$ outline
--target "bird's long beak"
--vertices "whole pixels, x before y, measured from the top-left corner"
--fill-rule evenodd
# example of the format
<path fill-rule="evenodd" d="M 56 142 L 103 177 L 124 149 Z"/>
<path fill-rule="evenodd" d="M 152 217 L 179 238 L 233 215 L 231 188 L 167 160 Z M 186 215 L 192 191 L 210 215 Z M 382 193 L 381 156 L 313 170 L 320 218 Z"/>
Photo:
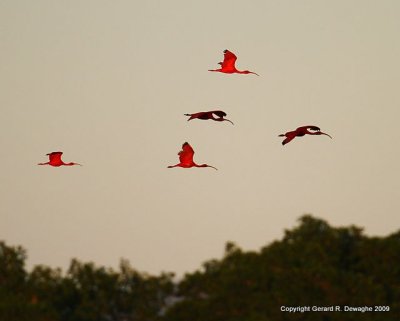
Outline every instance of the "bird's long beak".
<path fill-rule="evenodd" d="M 227 119 L 224 119 L 224 120 L 229 122 L 233 125 L 235 124 L 231 121 Z"/>
<path fill-rule="evenodd" d="M 218 170 L 218 169 L 212 166 L 208 165 L 208 167 L 210 167 L 216 170 Z"/>
<path fill-rule="evenodd" d="M 330 135 L 326 133 L 320 132 L 322 135 L 325 135 L 331 138 L 332 139 L 333 139 Z"/>

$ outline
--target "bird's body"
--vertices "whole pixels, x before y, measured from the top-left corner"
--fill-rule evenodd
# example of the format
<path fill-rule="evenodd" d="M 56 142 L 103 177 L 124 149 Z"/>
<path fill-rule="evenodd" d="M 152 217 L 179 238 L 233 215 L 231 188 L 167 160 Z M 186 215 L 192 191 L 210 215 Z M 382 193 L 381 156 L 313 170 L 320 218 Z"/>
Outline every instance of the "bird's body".
<path fill-rule="evenodd" d="M 257 73 L 246 70 L 242 71 L 237 70 L 235 65 L 237 58 L 237 56 L 233 53 L 228 50 L 224 50 L 224 60 L 225 61 L 217 63 L 222 66 L 221 67 L 220 69 L 209 70 L 207 71 L 220 72 L 230 74 L 234 73 L 243 74 L 254 74 L 258 76 L 259 76 Z"/>
<path fill-rule="evenodd" d="M 218 110 L 213 111 L 201 112 L 200 112 L 192 114 L 184 114 L 185 116 L 189 116 L 191 117 L 187 120 L 189 121 L 193 119 L 196 119 L 207 120 L 211 119 L 215 121 L 227 121 L 233 124 L 233 122 L 229 120 L 224 118 L 225 115 L 226 117 L 226 113 L 222 111 Z M 217 118 L 215 117 L 214 116 L 214 115 L 218 117 Z"/>
<path fill-rule="evenodd" d="M 49 156 L 49 162 L 43 163 L 38 163 L 38 165 L 49 165 L 54 167 L 78 165 L 83 166 L 80 164 L 72 162 L 68 163 L 64 163 L 61 158 L 61 157 L 63 153 L 61 152 L 53 152 L 45 155 Z"/>
<path fill-rule="evenodd" d="M 168 166 L 168 168 L 179 167 L 187 168 L 196 167 L 209 167 L 213 168 L 217 170 L 218 169 L 214 167 L 206 164 L 199 165 L 197 164 L 193 161 L 194 152 L 193 148 L 188 144 L 190 143 L 185 142 L 182 146 L 182 150 L 178 153 L 180 162 L 179 164 Z"/>
<path fill-rule="evenodd" d="M 304 126 L 300 127 L 293 131 L 287 132 L 284 134 L 279 135 L 279 137 L 286 137 L 286 139 L 282 142 L 282 146 L 288 143 L 296 137 L 301 137 L 307 134 L 310 135 L 325 135 L 331 138 L 333 138 L 331 136 L 325 133 L 321 132 L 319 127 L 311 125 L 307 125 L 309 126 Z"/>

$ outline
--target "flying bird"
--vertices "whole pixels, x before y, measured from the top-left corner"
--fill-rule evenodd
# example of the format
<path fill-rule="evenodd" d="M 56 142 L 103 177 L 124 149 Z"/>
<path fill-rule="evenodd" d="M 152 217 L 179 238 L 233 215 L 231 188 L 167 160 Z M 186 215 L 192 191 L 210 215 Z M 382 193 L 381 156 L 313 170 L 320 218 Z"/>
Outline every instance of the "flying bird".
<path fill-rule="evenodd" d="M 230 74 L 234 73 L 245 74 L 254 74 L 258 76 L 259 76 L 257 73 L 246 70 L 242 71 L 237 70 L 235 64 L 237 57 L 236 55 L 228 50 L 224 50 L 224 60 L 225 61 L 217 63 L 222 66 L 221 67 L 220 69 L 208 70 L 209 71 L 226 73 Z"/>
<path fill-rule="evenodd" d="M 48 165 L 56 167 L 63 166 L 69 166 L 78 165 L 83 166 L 80 164 L 72 162 L 68 163 L 64 163 L 61 158 L 63 152 L 52 152 L 45 155 L 49 156 L 49 162 L 43 163 L 38 163 L 38 165 Z"/>
<path fill-rule="evenodd" d="M 301 137 L 307 134 L 312 135 L 324 135 L 328 136 L 332 139 L 333 138 L 329 135 L 320 131 L 320 128 L 316 126 L 308 125 L 310 126 L 304 126 L 300 127 L 293 131 L 287 132 L 284 134 L 279 135 L 279 137 L 286 137 L 286 139 L 282 142 L 282 146 L 288 143 L 296 137 Z"/>
<path fill-rule="evenodd" d="M 180 162 L 179 164 L 168 166 L 168 168 L 179 167 L 187 168 L 196 167 L 209 167 L 213 168 L 217 170 L 218 169 L 214 167 L 206 164 L 199 165 L 193 162 L 194 151 L 193 149 L 188 142 L 185 142 L 182 146 L 182 150 L 178 153 Z"/>
<path fill-rule="evenodd" d="M 192 114 L 183 114 L 186 116 L 190 116 L 189 120 L 187 121 L 198 118 L 196 119 L 206 120 L 211 119 L 215 121 L 227 121 L 233 124 L 233 122 L 229 120 L 224 118 L 225 115 L 226 117 L 226 113 L 222 111 L 218 110 L 216 110 L 214 111 L 200 112 Z M 218 117 L 216 119 L 214 116 L 214 115 Z"/>

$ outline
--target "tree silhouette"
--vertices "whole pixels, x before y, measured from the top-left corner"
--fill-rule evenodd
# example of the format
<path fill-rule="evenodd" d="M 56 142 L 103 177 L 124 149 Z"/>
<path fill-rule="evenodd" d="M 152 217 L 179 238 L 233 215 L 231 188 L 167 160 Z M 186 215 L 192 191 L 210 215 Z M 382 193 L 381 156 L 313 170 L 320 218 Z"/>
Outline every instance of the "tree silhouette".
<path fill-rule="evenodd" d="M 253 320 L 367 320 L 398 319 L 400 315 L 400 269 L 396 262 L 400 262 L 400 238 L 398 233 L 385 238 L 369 238 L 363 235 L 362 229 L 352 226 L 345 228 L 332 228 L 323 220 L 314 218 L 308 214 L 300 218 L 300 225 L 293 229 L 285 231 L 283 239 L 264 247 L 259 253 L 243 251 L 233 243 L 228 243 L 223 260 L 213 260 L 206 262 L 201 270 L 186 275 L 179 285 L 179 295 L 184 299 L 170 308 L 165 318 L 167 320 Z M 390 312 L 372 312 L 368 313 L 352 312 L 310 312 L 291 314 L 281 311 L 281 306 L 307 306 L 328 307 L 337 305 L 344 309 L 345 305 L 357 307 L 381 305 L 390 307 Z"/>
<path fill-rule="evenodd" d="M 9 246 L 0 241 L 0 320 L 14 321 L 140 321 L 145 320 L 164 321 L 218 321 L 225 321 L 335 320 L 396 320 L 400 318 L 400 231 L 386 237 L 367 237 L 360 228 L 354 226 L 333 228 L 326 221 L 306 215 L 299 219 L 298 227 L 285 231 L 283 238 L 264 247 L 259 251 L 244 251 L 232 242 L 227 242 L 223 258 L 206 261 L 200 269 L 186 275 L 178 282 L 173 282 L 173 273 L 163 273 L 157 277 L 135 271 L 127 260 L 121 260 L 118 271 L 73 259 L 67 272 L 38 265 L 30 273 L 25 270 L 26 251 L 20 247 Z M 282 307 L 323 307 L 340 306 L 341 312 L 324 311 L 316 312 L 291 313 L 282 311 Z M 389 312 L 343 312 L 344 306 L 357 307 L 368 307 L 382 306 L 391 308 Z"/>

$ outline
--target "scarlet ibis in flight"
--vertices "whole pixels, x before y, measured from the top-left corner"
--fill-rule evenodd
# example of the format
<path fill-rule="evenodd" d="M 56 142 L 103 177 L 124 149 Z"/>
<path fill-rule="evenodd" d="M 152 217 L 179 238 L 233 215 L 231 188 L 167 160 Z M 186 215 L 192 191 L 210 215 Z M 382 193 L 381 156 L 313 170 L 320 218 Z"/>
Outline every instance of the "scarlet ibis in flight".
<path fill-rule="evenodd" d="M 38 165 L 48 165 L 56 167 L 63 166 L 69 166 L 78 165 L 83 166 L 80 164 L 72 162 L 68 163 L 64 163 L 61 158 L 63 152 L 59 152 L 54 152 L 46 154 L 48 157 L 49 155 L 49 162 L 43 163 L 38 163 Z"/>
<path fill-rule="evenodd" d="M 192 114 L 183 114 L 186 116 L 190 116 L 190 119 L 189 117 L 188 121 L 196 118 L 198 119 L 205 120 L 211 119 L 215 121 L 228 121 L 233 124 L 233 122 L 227 119 L 223 118 L 226 114 L 225 112 L 218 110 L 213 111 L 201 112 L 200 112 Z M 214 116 L 215 115 L 219 118 L 215 118 Z"/>
<path fill-rule="evenodd" d="M 168 166 L 168 168 L 179 167 L 187 168 L 196 167 L 209 167 L 213 168 L 217 170 L 218 169 L 214 167 L 206 164 L 199 165 L 193 162 L 194 151 L 193 149 L 188 142 L 185 142 L 182 146 L 182 150 L 178 153 L 180 162 L 179 164 Z"/>
<path fill-rule="evenodd" d="M 304 126 L 300 127 L 293 131 L 287 132 L 284 134 L 279 135 L 279 137 L 286 137 L 286 139 L 282 142 L 282 146 L 288 143 L 296 137 L 301 137 L 307 134 L 312 135 L 324 135 L 328 136 L 332 139 L 333 138 L 329 135 L 325 133 L 321 132 L 319 127 L 311 125 L 307 126 Z"/>
<path fill-rule="evenodd" d="M 209 71 L 219 72 L 231 74 L 233 73 L 246 74 L 254 74 L 258 76 L 259 76 L 257 73 L 246 70 L 242 71 L 237 70 L 235 66 L 235 63 L 237 59 L 237 56 L 233 53 L 228 50 L 224 50 L 224 60 L 225 61 L 217 63 L 222 66 L 221 67 L 220 69 L 208 70 Z"/>

